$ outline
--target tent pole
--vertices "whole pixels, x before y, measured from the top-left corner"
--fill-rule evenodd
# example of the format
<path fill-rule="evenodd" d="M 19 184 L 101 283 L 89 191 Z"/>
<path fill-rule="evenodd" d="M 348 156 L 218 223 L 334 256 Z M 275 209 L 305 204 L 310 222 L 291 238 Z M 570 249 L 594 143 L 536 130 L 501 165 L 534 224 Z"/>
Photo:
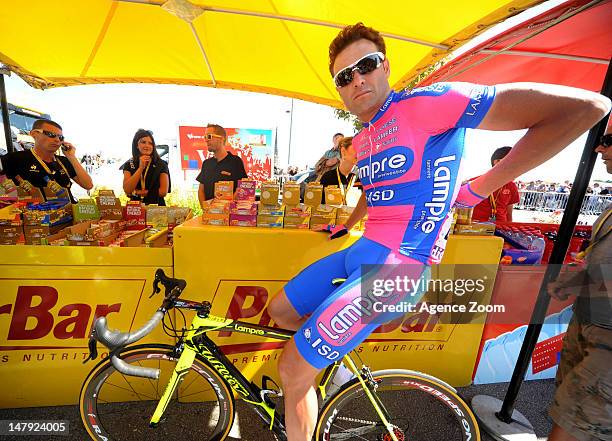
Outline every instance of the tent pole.
<path fill-rule="evenodd" d="M 4 75 L 11 74 L 4 69 L 0 68 L 0 103 L 2 119 L 3 123 L 5 140 L 6 140 L 7 152 L 13 152 L 14 148 L 12 140 L 10 125 L 8 104 L 7 102 L 5 84 L 4 79 Z"/>
<path fill-rule="evenodd" d="M 557 277 L 565 257 L 591 176 L 597 157 L 596 148 L 600 137 L 605 131 L 607 124 L 607 118 L 601 121 L 589 131 L 587 139 L 569 197 L 568 204 L 564 212 L 555 244 L 540 287 L 539 293 L 507 391 L 503 403 L 492 397 L 484 395 L 475 396 L 472 400 L 472 406 L 481 424 L 481 428 L 497 440 L 512 440 L 516 441 L 536 439 L 530 424 L 522 414 L 514 409 L 515 403 L 529 365 L 545 318 L 550 299 L 546 289 L 548 283 Z M 606 76 L 603 84 L 601 93 L 609 98 L 612 96 L 612 62 L 609 62 Z"/>
<path fill-rule="evenodd" d="M 598 140 L 605 131 L 607 124 L 607 117 L 590 130 L 570 193 L 568 203 L 563 215 L 558 234 L 540 290 L 515 368 L 501 410 L 497 416 L 503 421 L 508 422 L 512 420 L 511 416 L 517 396 L 523 381 L 544 320 L 551 297 L 546 293 L 546 286 L 548 282 L 556 278 L 563 263 L 581 208 L 597 157 L 595 150 L 599 142 Z M 612 94 L 612 63 L 610 61 L 601 93 L 610 98 Z"/>

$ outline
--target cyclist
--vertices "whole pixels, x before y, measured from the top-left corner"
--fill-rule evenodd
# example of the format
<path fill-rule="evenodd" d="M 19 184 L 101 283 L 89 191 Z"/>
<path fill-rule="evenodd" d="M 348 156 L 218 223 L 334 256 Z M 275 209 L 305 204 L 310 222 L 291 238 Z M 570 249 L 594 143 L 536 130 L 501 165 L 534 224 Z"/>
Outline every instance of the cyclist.
<path fill-rule="evenodd" d="M 342 236 L 368 211 L 368 220 L 363 237 L 350 247 L 313 263 L 290 281 L 272 301 L 268 310 L 277 324 L 298 331 L 285 347 L 279 361 L 279 371 L 285 397 L 285 421 L 289 441 L 306 441 L 311 439 L 317 416 L 315 378 L 319 371 L 356 347 L 377 327 L 380 321 L 359 318 L 373 315 L 364 299 L 360 299 L 361 265 L 372 264 L 406 263 L 404 272 L 418 278 L 431 264 L 439 262 L 442 256 L 450 223 L 449 211 L 452 205 L 474 206 L 496 189 L 552 157 L 607 114 L 611 101 L 598 94 L 566 87 L 526 83 L 486 86 L 463 83 L 442 83 L 406 92 L 392 92 L 389 83 L 390 67 L 383 38 L 373 29 L 358 23 L 344 28 L 331 43 L 329 50 L 329 67 L 337 89 L 346 107 L 361 120 L 365 127 L 354 137 L 353 144 L 357 153 L 359 176 L 365 192 L 346 225 L 329 226 L 330 238 Z M 493 130 L 528 129 L 509 155 L 497 166 L 462 187 L 458 175 L 466 127 Z M 330 282 L 334 277 L 348 277 L 342 286 L 334 288 Z M 420 296 L 414 295 L 411 301 L 418 301 Z"/>

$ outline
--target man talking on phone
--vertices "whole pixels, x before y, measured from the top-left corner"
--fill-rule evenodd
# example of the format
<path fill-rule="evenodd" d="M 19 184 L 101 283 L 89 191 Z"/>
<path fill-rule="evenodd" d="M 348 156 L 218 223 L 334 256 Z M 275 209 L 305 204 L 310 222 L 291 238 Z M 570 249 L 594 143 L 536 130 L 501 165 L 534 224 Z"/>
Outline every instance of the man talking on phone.
<path fill-rule="evenodd" d="M 66 141 L 63 135 L 62 128 L 58 123 L 45 119 L 39 119 L 34 122 L 30 134 L 34 139 L 34 147 L 30 150 L 9 153 L 0 157 L 0 174 L 4 174 L 18 185 L 26 186 L 30 185 L 41 189 L 41 193 L 46 198 L 54 194 L 59 196 L 65 191 L 69 196 L 72 202 L 77 202 L 70 190 L 73 181 L 86 190 L 92 189 L 93 185 L 92 179 L 80 163 L 76 156 L 76 149 L 74 145 Z M 61 148 L 64 156 L 57 155 L 56 152 Z M 45 194 L 44 188 L 48 188 Z"/>

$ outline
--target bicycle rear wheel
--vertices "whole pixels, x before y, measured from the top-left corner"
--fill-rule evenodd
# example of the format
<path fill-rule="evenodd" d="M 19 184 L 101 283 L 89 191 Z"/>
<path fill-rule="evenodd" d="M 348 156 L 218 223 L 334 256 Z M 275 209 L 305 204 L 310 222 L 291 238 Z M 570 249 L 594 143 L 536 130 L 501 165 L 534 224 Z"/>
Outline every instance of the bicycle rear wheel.
<path fill-rule="evenodd" d="M 81 389 L 79 408 L 83 424 L 92 439 L 121 441 L 144 440 L 151 441 L 176 439 L 185 440 L 203 440 L 218 441 L 226 439 L 233 423 L 235 408 L 233 396 L 227 385 L 216 372 L 197 357 L 175 392 L 158 426 L 154 428 L 149 428 L 149 421 L 168 382 L 177 361 L 173 356 L 173 347 L 164 345 L 142 345 L 127 349 L 121 353 L 121 359 L 133 365 L 160 369 L 160 375 L 158 380 L 129 376 L 117 372 L 108 359 L 100 362 L 89 374 Z"/>
<path fill-rule="evenodd" d="M 453 389 L 433 377 L 411 371 L 397 370 L 376 371 L 372 374 L 378 385 L 376 393 L 389 415 L 398 441 L 480 441 L 480 436 L 475 417 L 467 405 L 456 393 Z M 315 440 L 328 441 L 353 440 L 389 441 L 392 439 L 358 380 L 354 379 L 345 385 L 332 397 L 322 410 L 315 431 Z"/>

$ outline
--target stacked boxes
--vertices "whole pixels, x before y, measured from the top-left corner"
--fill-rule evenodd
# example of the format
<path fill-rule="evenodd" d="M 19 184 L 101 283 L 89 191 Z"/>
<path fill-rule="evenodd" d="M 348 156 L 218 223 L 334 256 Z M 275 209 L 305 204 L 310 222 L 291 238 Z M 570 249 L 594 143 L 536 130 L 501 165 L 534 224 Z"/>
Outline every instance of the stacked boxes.
<path fill-rule="evenodd" d="M 230 209 L 229 222 L 231 226 L 238 226 L 253 227 L 257 226 L 257 204 L 252 201 L 248 200 L 246 201 L 235 201 L 230 203 Z"/>
<path fill-rule="evenodd" d="M 125 208 L 125 213 L 124 218 L 126 221 L 126 227 L 129 229 L 146 229 L 146 210 L 144 205 L 139 201 L 127 201 Z"/>
<path fill-rule="evenodd" d="M 257 224 L 257 205 L 255 201 L 256 180 L 244 179 L 238 181 L 235 197 L 235 201 L 230 204 L 230 217 L 229 221 L 231 226 L 236 226 L 255 227 Z"/>
<path fill-rule="evenodd" d="M 104 190 L 100 190 L 96 199 L 96 205 L 98 206 L 100 215 L 100 219 L 117 220 L 123 219 L 123 215 L 121 203 L 115 195 L 113 190 Z"/>
<path fill-rule="evenodd" d="M 326 204 L 330 205 L 339 206 L 343 205 L 343 200 L 341 191 L 338 186 L 326 186 L 325 189 L 325 196 Z"/>
<path fill-rule="evenodd" d="M 215 183 L 214 188 L 214 199 L 219 200 L 229 200 L 229 201 L 233 200 L 233 181 L 220 181 Z"/>
<path fill-rule="evenodd" d="M 284 183 L 283 192 L 283 204 L 286 206 L 296 206 L 300 204 L 300 185 L 297 183 L 292 181 L 288 181 Z"/>
<path fill-rule="evenodd" d="M 163 229 L 168 227 L 168 211 L 166 206 L 149 205 L 146 209 L 146 226 L 156 229 Z"/>
<path fill-rule="evenodd" d="M 270 227 L 283 228 L 283 220 L 285 212 L 285 206 L 281 204 L 274 205 L 260 205 L 257 217 L 257 227 Z"/>
<path fill-rule="evenodd" d="M 316 207 L 320 205 L 322 201 L 323 191 L 323 185 L 317 182 L 312 182 L 307 184 L 304 195 L 304 203 L 312 207 Z"/>
<path fill-rule="evenodd" d="M 336 221 L 337 212 L 338 208 L 330 205 L 318 205 L 317 207 L 312 209 L 310 224 L 310 229 L 315 230 L 320 230 L 325 226 L 329 224 L 334 224 Z"/>
<path fill-rule="evenodd" d="M 237 188 L 234 199 L 238 201 L 255 201 L 255 194 L 257 182 L 254 180 L 246 179 L 242 179 L 238 181 Z"/>
<path fill-rule="evenodd" d="M 206 225 L 229 226 L 230 205 L 231 201 L 225 200 L 220 200 L 212 199 L 214 200 L 205 201 L 202 207 L 203 211 L 202 218 L 202 223 Z"/>
<path fill-rule="evenodd" d="M 72 222 L 72 207 L 68 200 L 62 200 L 58 199 L 37 204 L 28 204 L 23 213 L 23 226 L 26 244 L 36 245 L 40 245 L 44 238 L 55 233 Z"/>
<path fill-rule="evenodd" d="M 261 188 L 261 193 L 260 200 L 261 204 L 266 205 L 277 206 L 279 197 L 279 188 L 278 184 L 274 181 L 267 181 L 262 183 Z"/>
<path fill-rule="evenodd" d="M 21 219 L 21 211 L 19 207 L 14 205 L 11 205 L 0 210 L 0 245 L 14 245 L 18 243 L 23 243 L 23 227 Z"/>
<path fill-rule="evenodd" d="M 286 206 L 284 222 L 284 228 L 299 229 L 307 229 L 309 228 L 311 213 L 311 207 L 304 204 L 300 204 L 295 206 Z"/>

